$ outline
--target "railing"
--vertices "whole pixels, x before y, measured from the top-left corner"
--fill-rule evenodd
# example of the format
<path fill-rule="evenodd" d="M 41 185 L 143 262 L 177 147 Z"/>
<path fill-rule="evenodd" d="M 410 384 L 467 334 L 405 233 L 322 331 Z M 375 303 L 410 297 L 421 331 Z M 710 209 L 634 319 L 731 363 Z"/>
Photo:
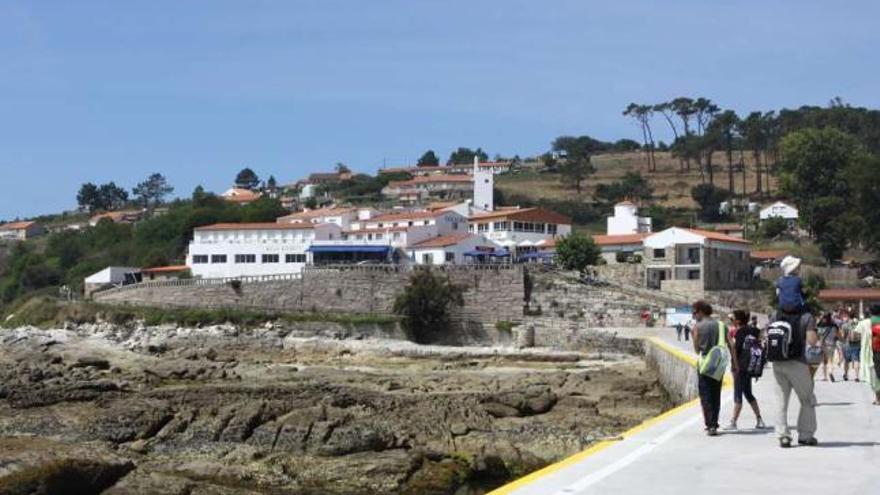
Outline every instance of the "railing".
<path fill-rule="evenodd" d="M 294 280 L 302 279 L 302 273 L 291 273 L 287 274 L 272 274 L 251 276 L 213 278 L 198 278 L 171 280 L 155 281 L 148 281 L 125 285 L 114 286 L 109 288 L 96 290 L 93 294 L 125 291 L 129 290 L 145 288 L 171 287 L 224 285 L 231 282 L 236 281 L 243 283 L 249 283 L 279 281 Z"/>

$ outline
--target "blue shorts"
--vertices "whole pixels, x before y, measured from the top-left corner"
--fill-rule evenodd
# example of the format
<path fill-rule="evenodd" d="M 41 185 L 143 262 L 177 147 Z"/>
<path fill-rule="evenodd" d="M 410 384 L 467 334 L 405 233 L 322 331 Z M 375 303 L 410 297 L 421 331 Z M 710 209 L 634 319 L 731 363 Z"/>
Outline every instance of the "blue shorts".
<path fill-rule="evenodd" d="M 844 348 L 844 360 L 847 362 L 853 362 L 860 361 L 860 344 L 853 345 L 847 344 Z"/>

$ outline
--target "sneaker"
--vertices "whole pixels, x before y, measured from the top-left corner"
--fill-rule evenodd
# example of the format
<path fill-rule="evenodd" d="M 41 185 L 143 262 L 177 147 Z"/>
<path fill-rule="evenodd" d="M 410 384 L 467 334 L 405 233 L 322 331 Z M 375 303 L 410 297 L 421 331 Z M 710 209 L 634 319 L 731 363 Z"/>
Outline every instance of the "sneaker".
<path fill-rule="evenodd" d="M 808 446 L 816 446 L 818 445 L 818 441 L 817 439 L 813 437 L 814 438 L 804 439 L 798 439 L 798 443 L 799 445 Z"/>
<path fill-rule="evenodd" d="M 765 429 L 767 428 L 765 423 L 764 423 L 762 418 L 758 417 L 760 418 L 757 418 L 756 427 L 756 429 Z"/>
<path fill-rule="evenodd" d="M 707 435 L 711 437 L 718 436 L 719 434 L 717 430 L 717 428 L 709 428 L 707 431 Z"/>
<path fill-rule="evenodd" d="M 791 446 L 791 438 L 787 437 L 783 437 L 779 438 L 780 447 L 783 448 L 790 448 Z"/>
<path fill-rule="evenodd" d="M 723 429 L 727 431 L 735 431 L 738 429 L 735 421 L 731 420 Z"/>
<path fill-rule="evenodd" d="M 836 381 L 834 376 L 833 374 L 829 374 L 830 380 L 833 384 Z"/>

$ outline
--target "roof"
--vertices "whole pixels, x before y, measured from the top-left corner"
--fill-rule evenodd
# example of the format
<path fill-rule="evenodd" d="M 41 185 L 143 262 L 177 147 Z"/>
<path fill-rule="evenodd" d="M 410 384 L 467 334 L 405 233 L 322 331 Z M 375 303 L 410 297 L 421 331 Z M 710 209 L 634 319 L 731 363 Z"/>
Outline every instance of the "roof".
<path fill-rule="evenodd" d="M 308 178 L 311 180 L 340 180 L 343 174 L 336 172 L 322 173 L 311 173 Z"/>
<path fill-rule="evenodd" d="M 843 288 L 839 289 L 825 289 L 820 291 L 818 298 L 824 301 L 846 301 L 857 300 L 880 301 L 880 289 L 874 288 Z"/>
<path fill-rule="evenodd" d="M 429 239 L 412 245 L 411 248 L 423 248 L 444 247 L 454 245 L 473 236 L 469 234 L 452 234 Z"/>
<path fill-rule="evenodd" d="M 460 201 L 441 201 L 437 202 L 433 202 L 428 204 L 426 208 L 431 211 L 440 210 L 448 208 L 453 207 L 461 203 Z"/>
<path fill-rule="evenodd" d="M 90 221 L 94 221 L 99 220 L 104 218 L 108 218 L 115 221 L 125 218 L 127 216 L 137 216 L 142 214 L 142 210 L 123 210 L 121 211 L 113 211 L 96 214 L 91 217 Z"/>
<path fill-rule="evenodd" d="M 12 222 L 0 225 L 0 230 L 19 230 L 29 228 L 36 223 L 32 221 L 20 221 L 18 222 Z"/>
<path fill-rule="evenodd" d="M 393 181 L 388 184 L 389 187 L 396 187 L 414 185 L 426 183 L 441 183 L 445 182 L 470 183 L 474 180 L 470 175 L 456 175 L 444 174 L 442 175 L 432 175 L 420 176 L 404 181 Z"/>
<path fill-rule="evenodd" d="M 253 222 L 251 223 L 220 223 L 197 227 L 194 230 L 201 231 L 224 230 L 302 230 L 313 229 L 316 225 L 309 222 L 305 223 L 288 223 L 266 222 Z"/>
<path fill-rule="evenodd" d="M 682 230 L 686 230 L 711 240 L 722 242 L 729 242 L 736 243 L 751 244 L 751 242 L 747 240 L 713 231 L 690 228 L 685 228 Z"/>
<path fill-rule="evenodd" d="M 635 204 L 630 201 L 626 200 L 624 201 L 622 201 L 615 204 L 615 206 L 636 206 Z"/>
<path fill-rule="evenodd" d="M 773 206 L 778 205 L 783 205 L 793 209 L 797 209 L 797 207 L 790 204 L 790 203 L 783 201 L 776 201 L 772 203 L 763 207 L 762 209 L 767 209 Z"/>
<path fill-rule="evenodd" d="M 311 210 L 296 212 L 278 218 L 277 221 L 298 219 L 307 220 L 324 216 L 333 216 L 356 211 L 356 208 L 352 207 L 329 207 L 325 208 L 322 208 Z"/>
<path fill-rule="evenodd" d="M 473 215 L 468 219 L 472 221 L 503 219 L 508 219 L 529 222 L 537 222 L 561 224 L 571 224 L 571 219 L 568 217 L 553 211 L 538 207 L 532 208 L 524 208 L 503 210 Z"/>
<path fill-rule="evenodd" d="M 248 189 L 234 187 L 224 192 L 221 196 L 224 200 L 234 202 L 249 202 L 260 198 L 260 194 Z"/>
<path fill-rule="evenodd" d="M 637 234 L 604 235 L 593 235 L 592 237 L 595 244 L 601 246 L 632 244 L 642 244 L 643 240 L 651 234 L 647 233 L 639 233 Z"/>
<path fill-rule="evenodd" d="M 348 234 L 373 233 L 398 232 L 402 232 L 406 231 L 411 227 L 405 226 L 400 226 L 396 227 L 370 228 L 354 229 L 343 231 L 343 233 Z"/>
<path fill-rule="evenodd" d="M 750 257 L 754 259 L 768 260 L 773 259 L 778 259 L 784 257 L 790 253 L 786 250 L 755 250 L 750 252 Z"/>
<path fill-rule="evenodd" d="M 164 266 L 144 268 L 140 270 L 143 273 L 171 273 L 184 271 L 190 268 L 186 265 L 171 265 L 169 266 Z"/>
<path fill-rule="evenodd" d="M 372 218 L 362 221 L 364 223 L 396 221 L 401 220 L 419 219 L 434 218 L 446 213 L 442 211 L 409 211 L 411 212 L 393 213 L 389 213 L 378 215 Z"/>

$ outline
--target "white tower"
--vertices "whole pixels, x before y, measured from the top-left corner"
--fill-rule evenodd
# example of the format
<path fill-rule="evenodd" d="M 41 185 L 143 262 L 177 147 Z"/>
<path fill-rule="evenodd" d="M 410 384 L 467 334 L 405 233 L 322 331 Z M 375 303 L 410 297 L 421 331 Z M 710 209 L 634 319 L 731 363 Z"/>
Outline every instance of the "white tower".
<path fill-rule="evenodd" d="M 494 211 L 493 195 L 494 183 L 494 175 L 492 171 L 481 171 L 479 165 L 479 159 L 476 155 L 474 158 L 473 179 L 474 188 L 473 189 L 473 207 L 478 210 L 489 211 Z"/>

